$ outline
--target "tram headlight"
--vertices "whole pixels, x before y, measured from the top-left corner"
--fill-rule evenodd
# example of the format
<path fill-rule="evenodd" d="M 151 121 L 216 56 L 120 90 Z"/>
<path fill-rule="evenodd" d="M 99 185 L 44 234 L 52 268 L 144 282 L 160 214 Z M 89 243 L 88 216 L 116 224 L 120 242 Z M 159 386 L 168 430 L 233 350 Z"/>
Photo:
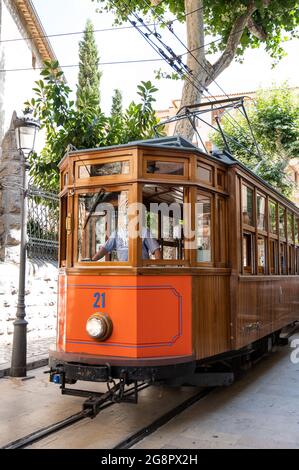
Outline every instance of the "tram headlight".
<path fill-rule="evenodd" d="M 106 339 L 111 335 L 112 331 L 112 322 L 110 318 L 106 315 L 96 313 L 96 314 L 92 315 L 87 321 L 86 326 L 86 330 L 90 337 L 97 339 L 102 341 Z"/>

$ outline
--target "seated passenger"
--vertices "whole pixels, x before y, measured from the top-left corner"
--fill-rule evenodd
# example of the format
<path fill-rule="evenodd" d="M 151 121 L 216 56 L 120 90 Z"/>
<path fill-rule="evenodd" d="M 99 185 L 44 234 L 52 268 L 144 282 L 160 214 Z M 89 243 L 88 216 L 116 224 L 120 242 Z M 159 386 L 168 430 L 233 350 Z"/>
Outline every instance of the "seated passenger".
<path fill-rule="evenodd" d="M 128 261 L 128 235 L 127 230 L 123 229 L 119 229 L 121 230 L 114 231 L 104 245 L 100 247 L 99 251 L 93 256 L 92 261 L 96 261 L 102 258 L 107 254 L 112 252 L 114 249 L 117 253 L 118 261 Z M 142 233 L 142 259 L 149 259 L 152 254 L 156 259 L 161 259 L 161 253 L 159 244 L 157 240 L 151 236 L 150 230 L 143 228 Z"/>

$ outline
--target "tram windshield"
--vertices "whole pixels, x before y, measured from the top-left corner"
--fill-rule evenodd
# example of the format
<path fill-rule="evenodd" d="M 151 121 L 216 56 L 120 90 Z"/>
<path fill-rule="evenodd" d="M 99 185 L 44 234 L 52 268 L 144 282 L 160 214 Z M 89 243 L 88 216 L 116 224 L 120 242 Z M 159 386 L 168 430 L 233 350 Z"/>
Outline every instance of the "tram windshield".
<path fill-rule="evenodd" d="M 89 193 L 79 194 L 78 201 L 78 261 L 83 262 L 95 261 L 106 262 L 124 262 L 128 261 L 129 248 L 128 243 L 128 190 L 107 192 L 101 189 L 98 193 Z"/>
<path fill-rule="evenodd" d="M 161 258 L 165 260 L 183 260 L 184 258 L 184 204 L 184 187 L 160 184 L 145 184 L 143 188 L 143 204 L 146 216 L 146 225 L 152 236 L 159 242 L 161 253 Z M 153 255 L 149 258 L 153 259 Z"/>

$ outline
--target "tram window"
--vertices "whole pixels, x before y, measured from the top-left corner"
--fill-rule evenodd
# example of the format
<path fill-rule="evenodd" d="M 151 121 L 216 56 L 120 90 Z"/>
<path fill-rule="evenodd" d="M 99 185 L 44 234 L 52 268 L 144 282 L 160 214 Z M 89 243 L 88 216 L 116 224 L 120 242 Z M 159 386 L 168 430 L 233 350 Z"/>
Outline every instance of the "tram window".
<path fill-rule="evenodd" d="M 284 243 L 280 243 L 280 258 L 281 274 L 287 274 L 286 256 L 286 249 L 287 245 Z"/>
<path fill-rule="evenodd" d="M 285 209 L 279 206 L 279 234 L 281 238 L 285 238 L 286 236 L 285 218 Z"/>
<path fill-rule="evenodd" d="M 296 253 L 295 251 L 296 259 L 296 274 L 299 275 L 299 247 L 296 247 Z"/>
<path fill-rule="evenodd" d="M 294 272 L 294 246 L 288 245 L 288 274 L 293 274 Z"/>
<path fill-rule="evenodd" d="M 274 202 L 270 200 L 269 203 L 269 229 L 271 233 L 277 234 L 277 220 L 276 216 L 277 204 Z"/>
<path fill-rule="evenodd" d="M 277 245 L 277 241 L 273 240 L 270 240 L 269 247 L 269 268 L 270 274 L 277 274 L 278 272 L 278 260 Z"/>
<path fill-rule="evenodd" d="M 143 187 L 143 206 L 145 209 L 146 226 L 151 238 L 157 241 L 160 247 L 160 257 L 164 260 L 183 260 L 185 255 L 184 252 L 184 213 L 183 209 L 184 195 L 184 188 L 177 186 L 145 184 Z M 151 254 L 150 259 L 154 259 L 155 255 Z"/>
<path fill-rule="evenodd" d="M 148 160 L 146 164 L 146 172 L 152 174 L 183 176 L 184 174 L 184 162 L 164 161 L 152 160 Z"/>
<path fill-rule="evenodd" d="M 294 243 L 293 226 L 293 214 L 292 214 L 288 212 L 287 215 L 287 226 L 288 242 L 290 243 Z"/>
<path fill-rule="evenodd" d="M 251 233 L 244 233 L 243 236 L 243 266 L 244 272 L 248 273 L 252 273 L 253 271 L 253 245 L 252 240 L 253 238 Z"/>
<path fill-rule="evenodd" d="M 224 189 L 225 185 L 225 172 L 221 170 L 218 169 L 217 172 L 217 186 L 223 189 Z"/>
<path fill-rule="evenodd" d="M 266 229 L 266 211 L 265 213 L 266 205 L 266 201 L 265 197 L 259 194 L 257 194 L 257 226 L 259 230 L 261 230 L 265 231 Z"/>
<path fill-rule="evenodd" d="M 199 194 L 197 194 L 196 213 L 196 218 L 195 216 L 196 224 L 197 250 L 197 262 L 212 262 L 212 241 L 211 230 L 212 216 L 211 209 L 212 211 L 211 197 Z"/>
<path fill-rule="evenodd" d="M 81 178 L 97 177 L 113 175 L 128 175 L 130 172 L 130 166 L 129 161 L 115 161 L 113 162 L 99 163 L 91 165 L 92 164 L 80 164 L 78 172 L 78 177 Z"/>
<path fill-rule="evenodd" d="M 128 190 L 107 192 L 102 190 L 96 193 L 79 194 L 78 199 L 78 262 L 85 262 L 95 261 L 106 262 L 124 262 L 128 261 L 128 220 L 127 216 L 128 210 Z"/>
<path fill-rule="evenodd" d="M 263 274 L 265 273 L 266 265 L 266 249 L 265 238 L 263 237 L 258 237 L 257 247 L 258 261 L 258 272 Z"/>
<path fill-rule="evenodd" d="M 296 217 L 294 220 L 295 224 L 294 222 L 294 228 L 295 242 L 298 246 L 299 242 L 299 221 Z"/>
<path fill-rule="evenodd" d="M 221 197 L 217 197 L 217 210 L 218 230 L 217 239 L 218 251 L 217 249 L 218 255 L 218 261 L 222 263 L 226 263 L 227 254 L 226 253 L 227 248 L 226 247 L 226 222 L 225 199 Z"/>
<path fill-rule="evenodd" d="M 243 184 L 242 187 L 242 211 L 243 223 L 247 225 L 253 226 L 254 225 L 253 214 L 253 190 L 247 186 Z"/>
<path fill-rule="evenodd" d="M 213 169 L 211 166 L 200 164 L 202 163 L 197 163 L 197 175 L 198 179 L 205 183 L 212 185 L 213 183 Z"/>
<path fill-rule="evenodd" d="M 62 188 L 63 188 L 68 185 L 68 172 L 63 172 L 62 175 Z"/>

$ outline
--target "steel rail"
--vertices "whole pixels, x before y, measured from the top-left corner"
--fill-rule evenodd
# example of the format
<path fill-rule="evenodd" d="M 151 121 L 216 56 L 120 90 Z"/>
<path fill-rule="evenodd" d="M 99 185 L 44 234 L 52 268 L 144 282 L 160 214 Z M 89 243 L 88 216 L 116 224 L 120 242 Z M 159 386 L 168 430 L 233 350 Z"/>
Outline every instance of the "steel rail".
<path fill-rule="evenodd" d="M 191 406 L 205 397 L 213 391 L 216 387 L 210 387 L 202 390 L 189 398 L 151 423 L 122 441 L 117 444 L 113 449 L 128 449 L 148 436 L 154 432 L 173 418 L 178 415 Z"/>
<path fill-rule="evenodd" d="M 84 419 L 93 417 L 92 409 L 83 409 L 83 410 L 60 421 L 40 429 L 7 444 L 0 448 L 3 449 L 21 449 L 33 444 L 47 437 L 80 421 Z M 119 402 L 112 401 L 102 405 L 99 411 L 101 411 Z M 125 394 L 126 397 L 135 394 L 135 388 L 131 387 Z M 151 385 L 151 383 L 147 384 L 141 384 L 137 391 L 143 390 Z"/>

